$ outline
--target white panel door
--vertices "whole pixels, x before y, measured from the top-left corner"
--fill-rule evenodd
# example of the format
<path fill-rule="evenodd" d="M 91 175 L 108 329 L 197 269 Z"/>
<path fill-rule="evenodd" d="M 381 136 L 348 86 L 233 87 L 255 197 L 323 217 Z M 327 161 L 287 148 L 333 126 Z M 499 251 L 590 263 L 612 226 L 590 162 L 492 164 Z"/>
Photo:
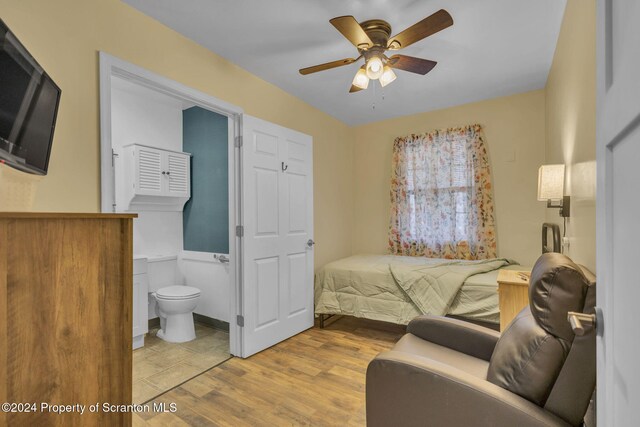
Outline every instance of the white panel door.
<path fill-rule="evenodd" d="M 597 424 L 603 426 L 625 426 L 638 425 L 637 407 L 640 402 L 640 370 L 637 365 L 640 358 L 640 344 L 638 329 L 640 322 L 640 312 L 637 307 L 640 296 L 640 281 L 637 270 L 640 240 L 640 141 L 640 32 L 640 1 L 603 0 L 597 2 L 597 52 L 598 65 L 597 138 L 597 272 L 598 276 L 597 303 L 602 312 L 603 324 L 599 325 L 597 344 L 598 357 L 597 362 Z"/>
<path fill-rule="evenodd" d="M 243 119 L 242 175 L 242 223 L 244 227 L 243 248 L 243 310 L 244 321 L 242 345 L 242 356 L 247 357 L 313 326 L 313 201 L 312 140 L 309 136 L 245 115 Z"/>

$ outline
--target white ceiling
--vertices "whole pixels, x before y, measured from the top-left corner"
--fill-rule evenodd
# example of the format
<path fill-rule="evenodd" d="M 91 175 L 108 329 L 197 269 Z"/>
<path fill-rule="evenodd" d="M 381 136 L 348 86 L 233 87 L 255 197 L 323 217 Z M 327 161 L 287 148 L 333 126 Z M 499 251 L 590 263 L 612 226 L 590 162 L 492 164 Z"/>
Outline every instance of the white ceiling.
<path fill-rule="evenodd" d="M 538 89 L 544 87 L 553 57 L 565 7 L 566 0 L 274 0 L 123 0 L 129 4 L 254 74 L 350 125 L 365 123 Z M 307 76 L 300 75 L 297 69 L 334 60 L 357 56 L 357 50 L 328 22 L 332 17 L 351 14 L 359 21 L 377 18 L 389 21 L 395 34 L 444 7 L 453 17 L 454 25 L 399 52 L 404 54 L 438 61 L 438 65 L 426 77 L 397 70 L 398 79 L 383 90 L 378 86 L 353 94 L 348 93 L 352 79 L 361 62 Z"/>

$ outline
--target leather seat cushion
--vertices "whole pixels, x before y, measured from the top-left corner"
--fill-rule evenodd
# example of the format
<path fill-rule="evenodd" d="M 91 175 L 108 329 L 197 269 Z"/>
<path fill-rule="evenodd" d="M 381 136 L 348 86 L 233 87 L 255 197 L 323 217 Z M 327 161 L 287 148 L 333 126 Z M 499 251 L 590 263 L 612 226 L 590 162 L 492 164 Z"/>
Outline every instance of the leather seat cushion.
<path fill-rule="evenodd" d="M 402 352 L 426 358 L 454 367 L 484 380 L 487 378 L 487 374 L 489 362 L 468 355 L 422 339 L 408 333 L 403 336 L 397 343 L 392 351 Z"/>

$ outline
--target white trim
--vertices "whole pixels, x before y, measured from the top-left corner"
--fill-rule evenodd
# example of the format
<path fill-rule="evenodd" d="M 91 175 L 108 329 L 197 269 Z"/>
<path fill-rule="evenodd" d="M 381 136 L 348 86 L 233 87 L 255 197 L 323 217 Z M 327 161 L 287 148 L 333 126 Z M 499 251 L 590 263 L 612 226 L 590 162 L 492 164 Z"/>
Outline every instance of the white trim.
<path fill-rule="evenodd" d="M 101 157 L 100 161 L 101 165 L 101 212 L 113 212 L 115 209 L 115 185 L 113 169 L 112 165 L 113 159 L 111 127 L 111 85 L 112 65 L 110 56 L 100 52 L 100 126 L 101 148 L 100 153 Z"/>
<path fill-rule="evenodd" d="M 147 263 L 153 263 L 169 261 L 174 261 L 178 259 L 178 255 L 145 255 L 144 257 L 147 261 Z"/>
<path fill-rule="evenodd" d="M 236 287 L 234 295 L 230 302 L 230 336 L 232 326 L 237 330 L 234 355 L 242 356 L 244 352 L 243 337 L 244 329 L 238 326 L 238 316 L 243 314 L 243 255 L 243 239 L 236 234 L 236 226 L 243 225 L 242 218 L 243 207 L 242 202 L 243 191 L 242 170 L 243 166 L 242 155 L 243 147 L 237 147 L 235 143 L 236 137 L 243 140 L 243 114 L 238 114 L 233 121 L 228 122 L 229 147 L 234 147 L 228 150 L 229 178 L 229 200 L 228 205 L 232 208 L 229 213 L 230 228 L 229 228 L 230 276 Z"/>
<path fill-rule="evenodd" d="M 229 242 L 230 272 L 230 323 L 230 354 L 241 355 L 241 341 L 242 328 L 238 327 L 235 320 L 237 315 L 241 313 L 242 290 L 240 281 L 242 276 L 235 273 L 241 270 L 240 241 L 235 235 L 235 227 L 240 224 L 240 219 L 241 181 L 237 181 L 237 173 L 241 170 L 240 157 L 234 143 L 236 135 L 240 135 L 243 109 L 180 83 L 125 61 L 101 51 L 99 55 L 100 85 L 100 125 L 101 147 L 101 212 L 113 212 L 115 204 L 115 180 L 112 164 L 111 105 L 112 77 L 118 77 L 176 98 L 181 99 L 228 117 L 229 121 Z"/>
<path fill-rule="evenodd" d="M 208 252 L 203 252 L 183 250 L 181 253 L 180 258 L 182 260 L 198 262 L 213 263 L 221 263 L 216 257 L 222 255 L 229 257 L 229 254 L 218 253 Z"/>
<path fill-rule="evenodd" d="M 152 146 L 143 144 L 135 143 L 129 143 L 131 144 L 122 145 L 122 148 L 135 147 L 139 147 L 150 148 L 155 150 L 159 149 L 157 146 Z M 172 150 L 164 148 L 161 148 L 160 150 L 164 152 L 174 153 L 178 154 L 187 155 L 191 157 L 194 156 L 190 153 L 184 152 L 185 151 Z"/>

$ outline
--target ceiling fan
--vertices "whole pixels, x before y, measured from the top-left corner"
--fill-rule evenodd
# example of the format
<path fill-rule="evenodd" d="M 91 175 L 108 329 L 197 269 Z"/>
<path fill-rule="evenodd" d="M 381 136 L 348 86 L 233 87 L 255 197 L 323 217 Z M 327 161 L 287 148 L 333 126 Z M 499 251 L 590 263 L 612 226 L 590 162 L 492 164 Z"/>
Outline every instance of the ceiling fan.
<path fill-rule="evenodd" d="M 330 23 L 357 48 L 360 55 L 356 58 L 349 58 L 300 69 L 300 74 L 306 75 L 354 63 L 364 57 L 365 62 L 355 75 L 349 92 L 353 93 L 367 88 L 370 80 L 379 80 L 382 88 L 397 79 L 393 69 L 398 69 L 424 75 L 433 69 L 437 62 L 420 58 L 397 54 L 387 58 L 386 51 L 395 51 L 409 46 L 452 25 L 454 20 L 447 11 L 442 9 L 392 37 L 390 24 L 383 20 L 375 19 L 358 23 L 353 16 L 342 16 L 331 19 Z"/>

